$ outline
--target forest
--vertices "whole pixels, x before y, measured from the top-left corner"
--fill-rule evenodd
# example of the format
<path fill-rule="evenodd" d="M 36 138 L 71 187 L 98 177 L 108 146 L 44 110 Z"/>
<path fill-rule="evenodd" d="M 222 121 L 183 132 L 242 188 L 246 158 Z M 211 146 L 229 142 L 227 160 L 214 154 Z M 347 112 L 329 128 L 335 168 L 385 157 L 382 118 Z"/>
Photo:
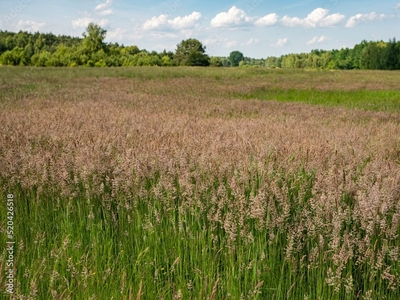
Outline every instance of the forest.
<path fill-rule="evenodd" d="M 29 66 L 64 66 L 73 67 L 77 66 L 96 67 L 137 66 L 179 66 L 248 67 L 283 68 L 294 69 L 310 68 L 319 69 L 362 69 L 385 70 L 400 70 L 400 43 L 394 38 L 387 42 L 381 41 L 363 41 L 352 48 L 343 48 L 339 50 L 313 50 L 309 53 L 288 54 L 278 57 L 270 56 L 265 59 L 257 59 L 246 57 L 239 51 L 232 51 L 228 57 L 209 57 L 206 53 L 206 46 L 196 39 L 187 39 L 178 44 L 175 52 L 169 51 L 158 52 L 141 49 L 136 45 L 126 46 L 115 43 L 104 43 L 107 31 L 98 25 L 90 23 L 82 37 L 74 37 L 63 35 L 55 35 L 51 33 L 32 33 L 21 31 L 17 33 L 0 30 L 0 65 Z"/>
<path fill-rule="evenodd" d="M 400 43 L 394 38 L 387 42 L 381 41 L 368 41 L 364 40 L 352 48 L 343 48 L 339 50 L 313 50 L 309 53 L 293 54 L 289 54 L 278 57 L 268 57 L 265 63 L 265 67 L 290 68 L 294 69 L 305 68 L 336 69 L 361 69 L 384 70 L 400 70 Z"/>

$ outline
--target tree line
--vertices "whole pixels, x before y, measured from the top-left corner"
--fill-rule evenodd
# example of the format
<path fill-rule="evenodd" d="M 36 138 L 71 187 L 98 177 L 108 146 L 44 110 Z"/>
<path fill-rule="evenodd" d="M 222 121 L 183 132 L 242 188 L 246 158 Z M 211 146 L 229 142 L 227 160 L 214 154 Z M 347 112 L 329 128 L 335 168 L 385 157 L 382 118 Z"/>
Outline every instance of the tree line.
<path fill-rule="evenodd" d="M 387 42 L 381 41 L 368 41 L 364 40 L 353 48 L 343 48 L 339 50 L 333 50 L 329 51 L 323 50 L 313 50 L 309 53 L 293 54 L 289 54 L 278 57 L 269 57 L 266 59 L 265 66 L 271 68 L 308 68 L 331 69 L 362 69 L 385 70 L 400 70 L 400 43 L 394 38 Z"/>
<path fill-rule="evenodd" d="M 0 65 L 45 66 L 66 66 L 70 67 L 79 66 L 97 67 L 126 66 L 202 66 L 225 67 L 256 67 L 279 68 L 357 69 L 400 70 L 400 44 L 395 38 L 387 42 L 381 41 L 363 41 L 352 48 L 343 48 L 339 50 L 313 50 L 309 53 L 289 54 L 278 57 L 268 57 L 264 59 L 257 59 L 246 57 L 239 51 L 232 51 L 228 57 L 209 57 L 206 53 L 206 46 L 196 39 L 187 39 L 178 44 L 175 52 L 165 50 L 161 52 L 151 51 L 140 49 L 136 46 L 126 46 L 115 43 L 104 43 L 107 31 L 92 22 L 87 27 L 81 38 L 62 35 L 57 36 L 51 33 L 31 33 L 21 31 L 17 33 L 0 30 Z"/>
<path fill-rule="evenodd" d="M 126 46 L 115 43 L 104 43 L 107 31 L 103 29 L 98 25 L 92 23 L 87 26 L 86 31 L 81 38 L 62 35 L 57 36 L 51 33 L 30 33 L 21 31 L 17 33 L 5 31 L 0 31 L 0 64 L 4 65 L 39 66 L 66 66 L 70 67 L 79 66 L 95 67 L 130 66 L 156 66 L 191 65 L 206 66 L 210 65 L 210 58 L 205 53 L 205 47 L 197 39 L 189 39 L 181 42 L 177 47 L 175 53 L 165 50 L 159 53 L 155 51 L 150 52 L 145 49 L 140 49 L 136 46 Z"/>

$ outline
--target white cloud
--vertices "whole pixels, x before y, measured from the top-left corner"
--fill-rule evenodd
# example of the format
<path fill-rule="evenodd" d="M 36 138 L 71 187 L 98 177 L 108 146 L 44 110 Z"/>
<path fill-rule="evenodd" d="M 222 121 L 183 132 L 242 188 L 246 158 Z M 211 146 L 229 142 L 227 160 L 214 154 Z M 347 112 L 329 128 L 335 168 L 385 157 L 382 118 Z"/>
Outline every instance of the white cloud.
<path fill-rule="evenodd" d="M 146 21 L 143 25 L 143 27 L 146 31 L 147 30 L 157 29 L 168 24 L 168 20 L 166 15 L 162 14 L 161 15 L 152 17 L 151 19 Z"/>
<path fill-rule="evenodd" d="M 400 9 L 400 2 L 395 5 L 395 9 Z"/>
<path fill-rule="evenodd" d="M 216 38 L 206 39 L 204 41 L 204 45 L 206 45 L 208 50 L 214 50 L 220 47 L 220 45 L 222 45 L 227 48 L 231 47 L 237 44 L 237 41 L 232 41 L 226 37 L 220 36 L 217 35 Z"/>
<path fill-rule="evenodd" d="M 156 32 L 152 32 L 147 35 L 149 36 L 158 39 L 163 39 L 168 40 L 175 39 L 179 37 L 180 36 L 174 33 L 164 33 Z"/>
<path fill-rule="evenodd" d="M 92 22 L 102 27 L 103 27 L 110 23 L 109 22 L 108 19 L 96 19 L 89 17 L 86 17 L 78 19 L 72 21 L 73 28 L 83 28 L 87 27 L 89 23 L 93 23 Z"/>
<path fill-rule="evenodd" d="M 31 31 L 38 31 L 46 25 L 46 23 L 45 22 L 41 22 L 41 23 L 29 20 L 25 21 L 21 20 L 17 23 L 16 27 L 18 30 Z"/>
<path fill-rule="evenodd" d="M 109 10 L 105 10 L 98 13 L 98 14 L 103 16 L 112 15 L 113 13 L 112 9 L 107 9 Z"/>
<path fill-rule="evenodd" d="M 169 20 L 168 22 L 173 28 L 182 29 L 191 28 L 195 27 L 198 22 L 202 16 L 201 13 L 195 11 L 190 15 L 189 15 L 182 17 L 177 17 L 172 20 Z"/>
<path fill-rule="evenodd" d="M 163 14 L 153 17 L 145 22 L 142 27 L 146 30 L 161 29 L 187 29 L 196 27 L 201 17 L 201 13 L 195 11 L 191 14 L 183 17 L 177 17 L 173 19 L 168 19 L 167 15 Z"/>
<path fill-rule="evenodd" d="M 275 43 L 270 45 L 270 46 L 275 47 L 283 47 L 286 43 L 287 45 L 288 39 L 289 38 L 279 38 L 279 40 Z"/>
<path fill-rule="evenodd" d="M 382 20 L 386 18 L 388 18 L 388 16 L 384 14 L 379 14 L 379 15 L 375 12 L 370 12 L 372 13 L 364 14 L 357 14 L 354 16 L 350 17 L 346 24 L 347 29 L 348 28 L 352 28 L 360 24 L 361 23 L 370 22 L 368 21 Z"/>
<path fill-rule="evenodd" d="M 323 35 L 319 37 L 318 36 L 314 36 L 311 40 L 307 42 L 307 45 L 311 45 L 317 43 L 321 43 L 329 39 L 325 36 Z"/>
<path fill-rule="evenodd" d="M 254 38 L 250 38 L 246 43 L 242 44 L 243 45 L 248 46 L 257 44 L 259 41 L 259 40 Z"/>
<path fill-rule="evenodd" d="M 237 45 L 237 41 L 228 41 L 230 42 L 226 42 L 225 45 L 226 48 L 230 48 L 236 45 Z"/>
<path fill-rule="evenodd" d="M 216 38 L 212 39 L 205 39 L 204 41 L 204 45 L 208 46 L 207 47 L 217 44 L 220 40 Z"/>
<path fill-rule="evenodd" d="M 106 0 L 105 2 L 100 4 L 95 7 L 95 11 L 103 10 L 111 6 L 112 2 L 112 0 Z"/>
<path fill-rule="evenodd" d="M 236 6 L 232 6 L 229 10 L 228 12 L 222 12 L 216 15 L 211 21 L 211 26 L 214 27 L 238 27 L 246 25 L 250 23 L 252 19 L 252 18 L 248 17 L 244 11 L 240 9 L 239 10 Z"/>
<path fill-rule="evenodd" d="M 128 31 L 126 30 L 121 28 L 117 28 L 113 30 L 107 32 L 107 39 L 116 40 L 122 40 L 124 36 L 124 34 Z"/>
<path fill-rule="evenodd" d="M 271 13 L 257 20 L 254 24 L 260 26 L 270 26 L 275 25 L 278 21 L 279 18 L 277 14 L 275 13 Z"/>
<path fill-rule="evenodd" d="M 337 13 L 329 15 L 329 10 L 322 8 L 317 8 L 310 13 L 306 18 L 302 19 L 295 17 L 284 16 L 281 21 L 284 26 L 293 27 L 297 26 L 301 26 L 309 28 L 322 27 L 331 27 L 337 25 L 343 21 L 345 17 L 344 15 Z"/>
<path fill-rule="evenodd" d="M 292 18 L 285 15 L 282 19 L 281 21 L 284 26 L 293 27 L 297 26 L 301 26 L 302 24 L 302 20 L 296 17 L 294 17 Z"/>

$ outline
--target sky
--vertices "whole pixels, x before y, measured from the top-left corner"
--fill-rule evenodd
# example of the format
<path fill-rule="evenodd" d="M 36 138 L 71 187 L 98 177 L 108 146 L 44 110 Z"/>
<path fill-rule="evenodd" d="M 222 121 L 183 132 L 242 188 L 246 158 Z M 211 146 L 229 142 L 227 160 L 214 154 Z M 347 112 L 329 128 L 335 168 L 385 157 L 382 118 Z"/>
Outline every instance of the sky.
<path fill-rule="evenodd" d="M 309 52 L 313 49 L 339 49 L 345 47 L 351 48 L 363 40 L 388 40 L 393 38 L 400 39 L 400 0 L 324 0 L 282 1 L 272 0 L 239 0 L 235 1 L 219 0 L 145 0 L 139 1 L 113 0 L 0 0 L 0 30 L 41 32 L 82 37 L 86 27 L 92 21 L 107 30 L 106 42 L 137 46 L 141 49 L 160 52 L 164 50 L 175 51 L 177 43 L 189 38 L 196 38 L 206 46 L 206 53 L 212 56 L 229 56 L 230 52 L 237 50 L 242 52 L 246 57 L 263 58 L 291 53 Z"/>

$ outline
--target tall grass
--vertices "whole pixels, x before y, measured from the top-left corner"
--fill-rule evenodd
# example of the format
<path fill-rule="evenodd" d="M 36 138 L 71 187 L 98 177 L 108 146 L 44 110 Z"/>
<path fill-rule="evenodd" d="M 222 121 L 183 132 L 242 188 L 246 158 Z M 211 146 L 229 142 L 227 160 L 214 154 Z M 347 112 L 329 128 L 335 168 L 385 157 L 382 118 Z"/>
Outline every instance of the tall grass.
<path fill-rule="evenodd" d="M 13 77 L 26 69 L 10 69 L 10 81 L 4 82 L 0 116 L 0 185 L 4 195 L 14 193 L 16 208 L 16 298 L 23 299 L 400 299 L 399 233 L 400 229 L 400 160 L 399 115 L 393 110 L 388 113 L 237 98 L 260 87 L 253 70 L 239 71 L 238 75 L 217 70 L 181 69 L 174 71 L 157 68 L 121 69 L 121 78 L 113 68 L 110 76 L 100 75 L 97 70 L 73 69 L 79 79 L 62 80 L 59 69 L 34 70 L 42 75 Z M 313 85 L 319 83 L 317 72 L 284 72 L 284 76 L 292 76 L 294 92 L 304 92 L 296 78 L 308 78 Z M 5 244 L 6 204 L 0 201 L 1 246 Z M 238 88 L 236 76 L 242 76 L 250 81 Z M 0 265 L 3 269 L 7 251 L 2 249 Z M 143 78 L 129 78 L 128 72 L 143 74 Z M 338 87 L 346 85 L 342 76 L 334 82 Z M 377 79 L 389 73 L 383 73 L 366 73 Z M 38 84 L 29 91 L 20 86 Z M 269 71 L 260 72 L 261 76 L 272 76 Z"/>
<path fill-rule="evenodd" d="M 202 187 L 194 181 L 183 189 L 176 178 L 161 179 L 159 172 L 138 182 L 141 186 L 133 186 L 130 194 L 123 193 L 112 196 L 113 187 L 105 182 L 100 193 L 78 180 L 75 184 L 76 194 L 72 197 L 63 197 L 52 188 L 45 188 L 41 193 L 36 189 L 11 188 L 17 199 L 17 232 L 18 237 L 17 294 L 40 299 L 57 298 L 131 299 L 135 297 L 143 299 L 202 299 L 206 298 L 225 299 L 229 298 L 272 299 L 347 299 L 362 298 L 397 299 L 400 295 L 398 287 L 400 270 L 397 258 L 398 244 L 397 234 L 393 236 L 384 228 L 374 225 L 371 232 L 362 224 L 365 220 L 355 214 L 354 199 L 347 195 L 342 196 L 336 209 L 325 212 L 316 205 L 312 190 L 315 175 L 302 171 L 289 175 L 283 170 L 268 175 L 257 170 L 244 182 L 240 182 L 245 194 L 235 192 L 227 177 L 217 179 L 208 174 L 208 184 Z M 390 207 L 387 212 L 378 214 L 384 220 L 394 218 L 395 207 Z M 136 191 L 145 188 L 139 195 Z M 396 232 L 399 228 L 390 228 Z"/>

